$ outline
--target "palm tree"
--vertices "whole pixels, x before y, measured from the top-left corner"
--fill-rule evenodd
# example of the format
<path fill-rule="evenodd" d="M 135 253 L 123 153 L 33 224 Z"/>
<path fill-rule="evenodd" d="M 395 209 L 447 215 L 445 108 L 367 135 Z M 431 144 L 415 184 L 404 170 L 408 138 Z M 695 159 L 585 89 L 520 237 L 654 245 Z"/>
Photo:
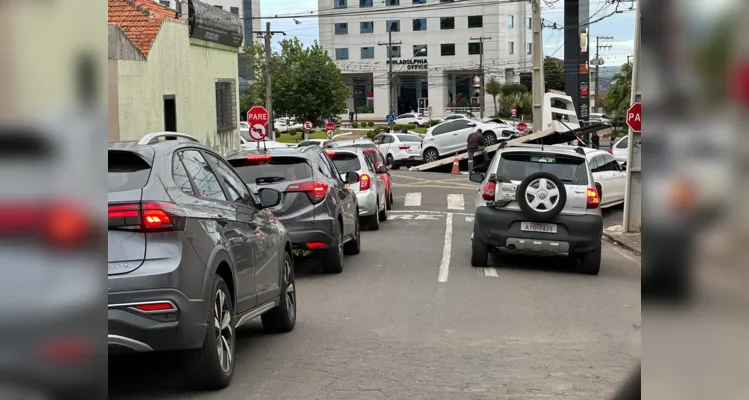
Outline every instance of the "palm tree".
<path fill-rule="evenodd" d="M 495 115 L 499 114 L 498 113 L 497 101 L 497 97 L 501 92 L 502 84 L 494 77 L 490 77 L 488 81 L 486 82 L 485 87 L 485 92 L 492 96 L 494 104 L 495 111 Z"/>

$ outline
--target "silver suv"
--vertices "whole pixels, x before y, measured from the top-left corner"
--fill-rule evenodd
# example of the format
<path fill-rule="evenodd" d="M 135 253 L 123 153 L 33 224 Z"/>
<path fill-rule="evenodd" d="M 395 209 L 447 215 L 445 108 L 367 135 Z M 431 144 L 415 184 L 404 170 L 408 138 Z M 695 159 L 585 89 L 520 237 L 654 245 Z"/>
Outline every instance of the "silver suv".
<path fill-rule="evenodd" d="M 486 266 L 492 250 L 538 254 L 564 255 L 580 258 L 579 271 L 586 274 L 599 274 L 601 258 L 601 241 L 603 222 L 600 208 L 600 188 L 594 181 L 582 148 L 532 145 L 502 146 L 489 166 L 486 173 L 474 172 L 469 180 L 481 183 L 476 199 L 471 261 L 473 266 Z"/>

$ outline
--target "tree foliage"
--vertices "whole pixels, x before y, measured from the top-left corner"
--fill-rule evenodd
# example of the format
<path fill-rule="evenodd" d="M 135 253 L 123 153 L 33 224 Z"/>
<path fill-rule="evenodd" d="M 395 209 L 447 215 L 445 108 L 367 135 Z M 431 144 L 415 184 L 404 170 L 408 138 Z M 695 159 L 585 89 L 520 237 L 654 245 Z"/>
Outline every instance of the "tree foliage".
<path fill-rule="evenodd" d="M 273 52 L 271 56 L 271 82 L 273 97 L 273 111 L 275 115 L 290 115 L 302 120 L 308 120 L 318 123 L 324 118 L 343 113 L 346 108 L 346 101 L 351 95 L 351 91 L 344 82 L 340 71 L 325 50 L 316 42 L 306 49 L 298 38 L 284 40 L 280 42 L 280 51 Z M 253 105 L 265 105 L 265 78 L 266 64 L 264 44 L 253 43 L 244 49 L 244 56 L 251 60 L 255 72 L 256 80 L 249 85 L 248 93 L 241 100 L 241 108 L 244 113 Z"/>
<path fill-rule="evenodd" d="M 512 83 L 510 84 L 506 84 L 500 85 L 499 91 L 500 107 L 500 114 L 507 115 L 513 107 L 517 108 L 522 105 L 524 96 L 529 93 L 525 85 L 517 83 Z"/>
<path fill-rule="evenodd" d="M 631 87 L 633 67 L 631 63 L 626 63 L 621 66 L 620 72 L 615 75 L 612 80 L 612 84 L 602 103 L 604 110 L 611 117 L 614 124 L 620 126 L 624 125 L 624 117 L 630 105 L 631 97 Z"/>
<path fill-rule="evenodd" d="M 495 115 L 499 113 L 497 102 L 497 98 L 501 91 L 501 87 L 502 85 L 496 78 L 492 76 L 485 84 L 485 89 L 486 93 L 492 96 L 494 105 Z"/>
<path fill-rule="evenodd" d="M 547 55 L 544 60 L 544 76 L 546 92 L 550 89 L 555 90 L 564 91 L 564 66 L 560 64 L 557 60 Z"/>

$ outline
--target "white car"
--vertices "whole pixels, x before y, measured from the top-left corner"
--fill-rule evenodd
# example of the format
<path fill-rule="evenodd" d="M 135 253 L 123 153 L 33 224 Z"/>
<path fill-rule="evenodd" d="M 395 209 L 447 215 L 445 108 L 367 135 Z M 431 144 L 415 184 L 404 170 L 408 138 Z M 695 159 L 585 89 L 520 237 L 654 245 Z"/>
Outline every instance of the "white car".
<path fill-rule="evenodd" d="M 289 148 L 288 144 L 283 143 L 271 140 L 266 138 L 263 142 L 252 141 L 243 143 L 239 146 L 241 150 L 250 150 L 278 148 Z"/>
<path fill-rule="evenodd" d="M 422 114 L 416 113 L 405 113 L 398 116 L 394 121 L 395 124 L 404 125 L 411 123 L 415 124 L 418 127 L 422 126 L 429 122 L 429 118 Z"/>
<path fill-rule="evenodd" d="M 462 151 L 467 148 L 467 139 L 470 134 L 475 131 L 478 125 L 476 121 L 465 119 L 457 119 L 443 122 L 428 129 L 422 143 L 422 149 L 423 159 L 426 163 L 436 161 L 442 157 Z"/>
<path fill-rule="evenodd" d="M 282 132 L 286 132 L 292 129 L 302 129 L 303 125 L 294 119 L 286 117 L 278 118 L 274 123 L 274 129 Z"/>
<path fill-rule="evenodd" d="M 329 139 L 308 139 L 308 140 L 298 143 L 295 147 L 315 146 L 324 147 L 333 141 Z"/>
<path fill-rule="evenodd" d="M 615 158 L 619 164 L 623 164 L 627 162 L 628 158 L 628 136 L 625 136 L 616 141 L 614 145 L 609 148 L 609 154 Z"/>
<path fill-rule="evenodd" d="M 422 147 L 421 143 L 422 139 L 420 135 L 409 133 L 386 133 L 376 136 L 373 140 L 379 150 L 385 157 L 387 164 L 392 168 L 397 168 L 401 166 L 416 165 L 421 164 L 423 160 L 421 149 Z"/>
<path fill-rule="evenodd" d="M 459 119 L 465 119 L 474 120 L 475 116 L 473 114 L 467 113 L 457 113 L 449 115 L 442 120 L 442 122 L 449 121 L 451 121 Z"/>
<path fill-rule="evenodd" d="M 611 122 L 610 118 L 606 115 L 601 113 L 590 113 L 589 116 L 589 122 L 595 122 L 600 123 L 607 126 L 611 126 Z"/>
<path fill-rule="evenodd" d="M 606 151 L 587 148 L 583 148 L 591 171 L 595 182 L 600 183 L 602 188 L 601 193 L 600 207 L 605 208 L 624 203 L 625 191 L 627 176 L 625 169 L 615 158 Z"/>

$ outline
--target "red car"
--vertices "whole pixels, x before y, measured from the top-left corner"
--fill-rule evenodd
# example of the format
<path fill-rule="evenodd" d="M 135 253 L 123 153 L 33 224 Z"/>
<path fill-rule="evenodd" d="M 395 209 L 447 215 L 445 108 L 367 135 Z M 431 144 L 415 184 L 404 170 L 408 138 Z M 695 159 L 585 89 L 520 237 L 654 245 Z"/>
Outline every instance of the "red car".
<path fill-rule="evenodd" d="M 377 169 L 382 165 L 387 166 L 386 160 L 377 148 L 370 148 L 368 147 L 364 149 L 374 164 Z M 387 209 L 390 210 L 393 202 L 393 196 L 391 188 L 391 176 L 389 170 L 386 173 L 378 174 L 385 183 L 386 189 Z"/>

